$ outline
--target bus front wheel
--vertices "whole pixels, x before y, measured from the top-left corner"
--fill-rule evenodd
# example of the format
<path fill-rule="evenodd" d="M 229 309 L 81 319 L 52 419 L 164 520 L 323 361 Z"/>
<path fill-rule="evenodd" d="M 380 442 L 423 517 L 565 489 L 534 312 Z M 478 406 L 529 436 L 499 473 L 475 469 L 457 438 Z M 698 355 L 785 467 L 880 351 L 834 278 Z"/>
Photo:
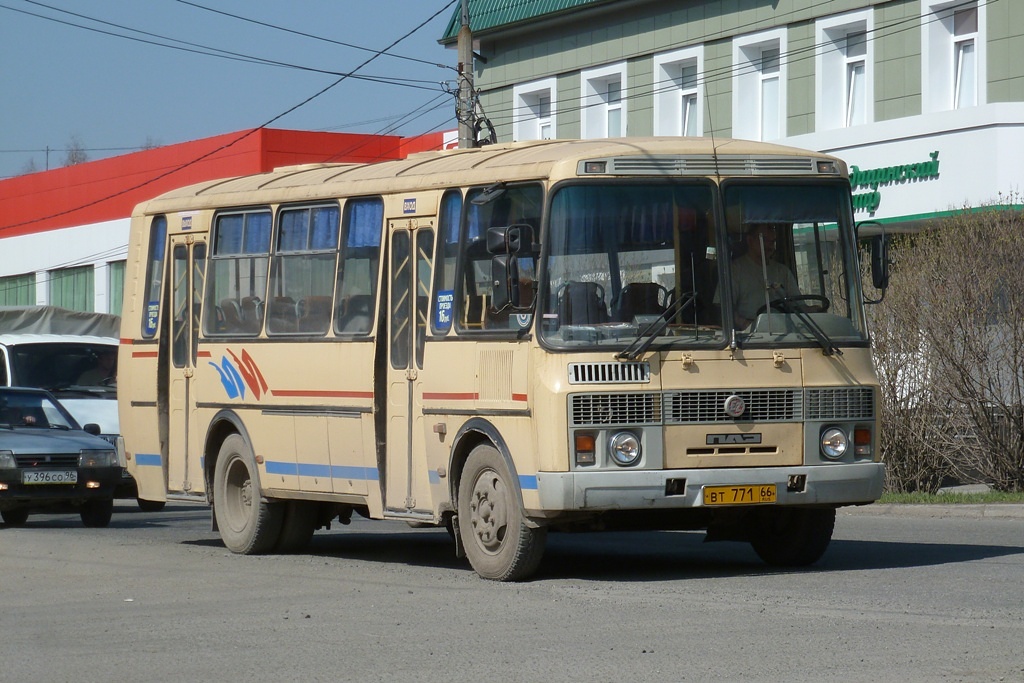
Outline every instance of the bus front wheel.
<path fill-rule="evenodd" d="M 226 547 L 233 552 L 241 554 L 262 554 L 272 550 L 280 535 L 284 511 L 281 505 L 270 504 L 262 500 L 255 459 L 245 439 L 236 433 L 226 438 L 220 449 L 214 472 L 214 511 L 221 537 Z"/>
<path fill-rule="evenodd" d="M 776 566 L 792 567 L 807 566 L 819 560 L 829 545 L 834 528 L 836 513 L 834 508 L 821 509 L 815 508 L 765 508 L 759 516 L 751 535 L 751 545 L 760 558 L 768 564 Z"/>
<path fill-rule="evenodd" d="M 468 458 L 460 480 L 458 500 L 459 528 L 466 554 L 474 570 L 483 578 L 501 581 L 514 581 L 524 579 L 535 571 L 541 560 L 546 539 L 546 528 L 532 528 L 527 526 L 509 470 L 497 450 L 492 445 L 480 445 L 473 449 Z"/>

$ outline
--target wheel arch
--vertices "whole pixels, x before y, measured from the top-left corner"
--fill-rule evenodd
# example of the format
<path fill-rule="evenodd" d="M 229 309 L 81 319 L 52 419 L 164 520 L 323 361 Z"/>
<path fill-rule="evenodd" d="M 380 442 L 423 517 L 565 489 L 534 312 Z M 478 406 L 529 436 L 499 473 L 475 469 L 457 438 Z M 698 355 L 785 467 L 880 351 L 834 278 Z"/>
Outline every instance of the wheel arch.
<path fill-rule="evenodd" d="M 470 453 L 477 445 L 490 444 L 496 449 L 508 469 L 520 509 L 525 509 L 518 473 L 507 443 L 495 425 L 484 418 L 474 417 L 463 424 L 454 436 L 449 465 L 449 493 L 454 509 L 458 507 L 458 492 L 463 471 Z"/>
<path fill-rule="evenodd" d="M 203 473 L 207 495 L 207 501 L 212 505 L 214 501 L 214 491 L 213 482 L 217 459 L 222 445 L 226 438 L 234 433 L 240 435 L 252 450 L 252 442 L 242 420 L 235 411 L 228 409 L 222 409 L 215 414 L 210 423 L 205 440 L 203 452 Z"/>

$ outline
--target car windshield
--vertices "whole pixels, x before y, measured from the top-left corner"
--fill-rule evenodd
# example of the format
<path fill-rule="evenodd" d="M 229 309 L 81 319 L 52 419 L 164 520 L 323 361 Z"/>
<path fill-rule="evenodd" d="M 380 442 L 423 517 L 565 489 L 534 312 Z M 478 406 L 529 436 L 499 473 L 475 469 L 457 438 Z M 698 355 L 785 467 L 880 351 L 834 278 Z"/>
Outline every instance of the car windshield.
<path fill-rule="evenodd" d="M 78 428 L 77 424 L 46 394 L 42 392 L 18 391 L 0 389 L 0 426 L 9 427 L 21 427 L 47 429 L 57 428 L 62 429 Z"/>
<path fill-rule="evenodd" d="M 562 186 L 552 196 L 547 235 L 546 277 L 538 303 L 541 338 L 552 347 L 600 346 L 632 356 L 650 347 L 721 346 L 730 341 L 754 345 L 819 345 L 829 354 L 841 343 L 865 343 L 867 339 L 862 310 L 848 188 L 837 182 L 817 183 L 730 181 L 722 187 L 722 204 L 717 203 L 718 187 L 710 180 L 652 183 L 593 182 Z"/>
<path fill-rule="evenodd" d="M 113 394 L 116 390 L 117 346 L 88 343 L 23 343 L 13 347 L 11 358 L 13 383 L 19 386 L 41 388 L 53 391 L 72 390 L 84 390 L 92 393 Z"/>

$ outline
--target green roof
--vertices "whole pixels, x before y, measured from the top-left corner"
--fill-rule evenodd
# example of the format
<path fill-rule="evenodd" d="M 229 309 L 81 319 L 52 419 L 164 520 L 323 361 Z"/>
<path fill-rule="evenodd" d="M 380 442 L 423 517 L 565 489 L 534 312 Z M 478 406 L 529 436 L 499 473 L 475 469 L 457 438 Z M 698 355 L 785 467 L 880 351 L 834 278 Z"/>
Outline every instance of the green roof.
<path fill-rule="evenodd" d="M 470 28 L 473 33 L 485 32 L 504 27 L 534 21 L 550 15 L 564 13 L 580 7 L 606 3 L 614 0 L 469 0 L 468 5 L 470 20 Z M 447 43 L 455 40 L 461 25 L 461 3 L 457 3 L 449 24 L 440 42 Z"/>

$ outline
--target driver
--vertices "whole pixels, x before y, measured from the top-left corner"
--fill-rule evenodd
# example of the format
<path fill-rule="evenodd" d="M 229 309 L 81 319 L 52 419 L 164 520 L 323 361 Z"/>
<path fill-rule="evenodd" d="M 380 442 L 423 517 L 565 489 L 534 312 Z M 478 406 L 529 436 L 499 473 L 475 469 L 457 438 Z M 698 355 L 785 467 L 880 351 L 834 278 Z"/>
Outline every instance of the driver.
<path fill-rule="evenodd" d="M 83 372 L 78 378 L 77 384 L 86 386 L 105 385 L 109 384 L 112 385 L 116 383 L 117 359 L 117 353 L 115 349 L 105 349 L 100 352 L 97 357 L 95 366 Z"/>
<path fill-rule="evenodd" d="M 752 323 L 760 309 L 766 306 L 766 290 L 768 300 L 772 301 L 801 295 L 796 279 L 791 270 L 775 259 L 778 225 L 770 223 L 750 223 L 744 236 L 746 252 L 731 263 L 731 271 L 734 321 L 737 328 L 744 329 Z"/>

